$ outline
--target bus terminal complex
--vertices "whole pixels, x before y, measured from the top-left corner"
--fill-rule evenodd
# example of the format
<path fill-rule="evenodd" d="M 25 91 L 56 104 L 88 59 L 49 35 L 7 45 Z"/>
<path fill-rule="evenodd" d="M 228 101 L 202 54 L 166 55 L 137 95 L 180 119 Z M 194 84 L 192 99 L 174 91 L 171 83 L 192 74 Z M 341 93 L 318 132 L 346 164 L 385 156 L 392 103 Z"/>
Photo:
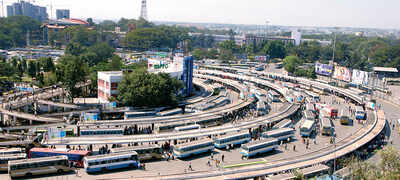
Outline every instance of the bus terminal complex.
<path fill-rule="evenodd" d="M 154 73 L 164 72 L 181 80 L 184 85 L 180 93 L 187 97 L 176 107 L 168 107 L 153 109 L 140 109 L 116 106 L 109 98 L 117 95 L 118 84 L 123 76 L 123 72 L 98 72 L 98 99 L 90 105 L 82 104 L 67 104 L 53 100 L 63 96 L 65 92 L 62 88 L 40 89 L 37 94 L 15 98 L 3 103 L 0 109 L 2 123 L 6 125 L 2 130 L 0 146 L 0 170 L 5 173 L 0 175 L 1 179 L 18 177 L 29 178 L 56 178 L 63 175 L 70 179 L 78 178 L 91 179 L 249 179 L 253 178 L 268 179 L 291 179 L 295 177 L 293 170 L 299 171 L 307 177 L 313 177 L 325 174 L 335 174 L 342 177 L 346 176 L 338 159 L 357 154 L 366 155 L 382 146 L 387 117 L 393 117 L 398 105 L 389 103 L 382 99 L 372 99 L 348 89 L 340 88 L 323 82 L 288 76 L 268 70 L 272 66 L 266 66 L 265 70 L 257 68 L 254 64 L 239 68 L 217 65 L 193 64 L 193 58 L 178 56 L 174 59 L 148 60 L 148 71 Z M 46 113 L 38 114 L 27 113 L 25 108 L 33 105 L 44 109 Z"/>

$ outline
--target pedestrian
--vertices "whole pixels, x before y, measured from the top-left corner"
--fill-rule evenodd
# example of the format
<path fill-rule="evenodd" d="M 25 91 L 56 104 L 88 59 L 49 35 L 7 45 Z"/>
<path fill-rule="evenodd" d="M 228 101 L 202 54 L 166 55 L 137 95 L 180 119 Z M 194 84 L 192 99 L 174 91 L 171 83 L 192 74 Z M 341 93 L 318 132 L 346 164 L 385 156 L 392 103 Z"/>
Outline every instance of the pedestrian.
<path fill-rule="evenodd" d="M 212 151 L 211 156 L 211 160 L 213 160 L 214 154 Z"/>
<path fill-rule="evenodd" d="M 79 172 L 80 171 L 76 168 L 75 167 L 76 177 L 80 177 Z"/>
<path fill-rule="evenodd" d="M 193 171 L 192 166 L 190 161 L 188 170 Z"/>
<path fill-rule="evenodd" d="M 285 150 L 287 150 L 287 144 L 285 144 Z"/>
<path fill-rule="evenodd" d="M 142 166 L 143 170 L 146 170 L 145 163 L 142 163 Z"/>
<path fill-rule="evenodd" d="M 225 157 L 223 153 L 222 158 L 222 162 L 224 162 L 224 159 Z"/>
<path fill-rule="evenodd" d="M 296 151 L 296 145 L 293 145 L 293 151 Z"/>
<path fill-rule="evenodd" d="M 216 159 L 215 161 L 216 165 L 217 169 L 218 167 L 218 163 L 220 162 Z"/>
<path fill-rule="evenodd" d="M 210 168 L 211 165 L 210 160 L 208 160 L 207 164 Z"/>

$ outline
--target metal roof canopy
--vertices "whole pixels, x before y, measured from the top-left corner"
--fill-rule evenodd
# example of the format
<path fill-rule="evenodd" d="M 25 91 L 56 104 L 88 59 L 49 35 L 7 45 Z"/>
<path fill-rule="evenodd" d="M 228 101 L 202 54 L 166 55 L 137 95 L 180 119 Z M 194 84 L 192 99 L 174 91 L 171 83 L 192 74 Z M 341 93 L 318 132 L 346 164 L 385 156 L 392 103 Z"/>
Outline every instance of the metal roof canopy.
<path fill-rule="evenodd" d="M 396 68 L 382 67 L 373 67 L 373 71 L 378 72 L 387 72 L 398 73 L 398 70 Z"/>

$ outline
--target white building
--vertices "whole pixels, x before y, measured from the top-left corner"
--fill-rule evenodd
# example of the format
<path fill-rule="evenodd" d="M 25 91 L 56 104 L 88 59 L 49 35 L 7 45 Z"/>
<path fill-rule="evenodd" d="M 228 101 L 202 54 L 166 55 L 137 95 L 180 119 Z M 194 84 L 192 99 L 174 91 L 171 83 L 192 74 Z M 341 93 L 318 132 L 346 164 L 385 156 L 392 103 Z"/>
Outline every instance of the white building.
<path fill-rule="evenodd" d="M 299 30 L 296 30 L 292 31 L 291 35 L 291 39 L 294 39 L 295 40 L 295 44 L 296 46 L 300 45 L 302 39 L 302 35 L 301 32 L 297 31 Z"/>
<path fill-rule="evenodd" d="M 98 72 L 98 100 L 99 98 L 100 102 L 105 103 L 110 102 L 107 100 L 111 97 L 116 97 L 118 93 L 118 85 L 122 80 L 123 75 L 122 71 L 108 71 L 106 72 Z"/>

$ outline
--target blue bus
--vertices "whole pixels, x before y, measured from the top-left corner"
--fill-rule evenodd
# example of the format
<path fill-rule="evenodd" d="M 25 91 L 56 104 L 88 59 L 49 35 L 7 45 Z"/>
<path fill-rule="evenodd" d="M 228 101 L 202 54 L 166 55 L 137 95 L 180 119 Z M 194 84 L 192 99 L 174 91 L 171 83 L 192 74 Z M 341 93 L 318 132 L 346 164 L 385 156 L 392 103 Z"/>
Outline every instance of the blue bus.
<path fill-rule="evenodd" d="M 185 158 L 190 156 L 199 154 L 207 152 L 210 152 L 214 150 L 214 142 L 210 139 L 204 139 L 206 140 L 195 141 L 187 143 L 175 145 L 173 149 L 173 153 L 175 157 L 180 158 Z"/>
<path fill-rule="evenodd" d="M 227 147 L 229 144 L 232 148 L 235 145 L 237 145 L 249 142 L 251 141 L 251 137 L 249 133 L 250 132 L 240 132 L 238 133 L 230 134 L 218 137 L 215 139 L 214 140 L 214 144 L 216 148 L 223 149 Z"/>
<path fill-rule="evenodd" d="M 130 167 L 135 168 L 136 168 L 140 167 L 140 163 L 138 159 L 138 154 L 134 151 L 132 152 L 114 153 L 102 155 L 90 156 L 84 158 L 84 167 L 87 173 L 100 172 L 106 172 L 110 170 L 126 168 Z"/>
<path fill-rule="evenodd" d="M 301 125 L 300 129 L 300 133 L 302 137 L 309 137 L 312 133 L 315 125 L 315 121 L 313 120 L 304 120 L 304 121 Z"/>
<path fill-rule="evenodd" d="M 268 139 L 263 139 L 255 141 L 245 144 L 242 145 L 242 151 L 239 153 L 241 153 L 243 157 L 249 158 L 253 156 L 275 150 L 278 146 L 278 139 L 274 138 L 266 138 Z"/>
<path fill-rule="evenodd" d="M 80 136 L 88 136 L 105 135 L 123 135 L 124 133 L 124 129 L 122 128 L 100 128 L 98 129 L 92 128 L 88 129 L 80 129 Z"/>
<path fill-rule="evenodd" d="M 355 118 L 358 120 L 365 120 L 365 112 L 363 108 L 364 107 L 358 106 L 356 106 L 355 109 Z"/>

